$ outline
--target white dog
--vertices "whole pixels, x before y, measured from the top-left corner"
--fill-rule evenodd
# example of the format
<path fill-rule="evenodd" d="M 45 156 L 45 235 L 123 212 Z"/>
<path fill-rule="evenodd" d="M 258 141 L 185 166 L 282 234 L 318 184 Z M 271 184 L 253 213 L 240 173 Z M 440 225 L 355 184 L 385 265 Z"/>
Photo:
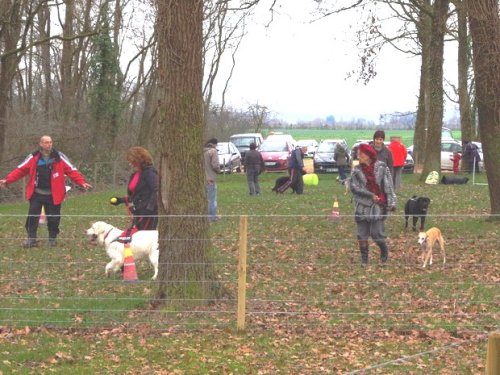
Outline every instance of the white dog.
<path fill-rule="evenodd" d="M 443 264 L 447 263 L 446 262 L 446 257 L 445 253 L 444 240 L 442 236 L 441 232 L 438 228 L 434 227 L 425 232 L 420 232 L 418 238 L 418 243 L 420 244 L 423 251 L 422 256 L 424 261 L 423 265 L 424 269 L 429 261 L 429 265 L 432 265 L 433 259 L 433 247 L 436 242 L 440 245 L 441 252 L 443 259 Z"/>
<path fill-rule="evenodd" d="M 106 251 L 111 260 L 105 267 L 105 273 L 108 277 L 111 271 L 116 272 L 124 265 L 124 244 L 115 240 L 123 233 L 123 231 L 103 221 L 94 222 L 86 232 L 87 235 L 92 242 L 104 245 Z M 140 230 L 133 234 L 130 246 L 133 256 L 135 260 L 148 257 L 154 269 L 154 273 L 152 280 L 156 279 L 158 272 L 158 260 L 159 256 L 158 241 L 158 231 L 154 230 Z"/>

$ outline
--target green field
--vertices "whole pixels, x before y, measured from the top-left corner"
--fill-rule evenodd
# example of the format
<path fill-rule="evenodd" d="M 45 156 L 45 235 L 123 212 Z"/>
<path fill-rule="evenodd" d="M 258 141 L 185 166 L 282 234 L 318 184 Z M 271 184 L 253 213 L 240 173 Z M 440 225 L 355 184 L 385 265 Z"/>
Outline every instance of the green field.
<path fill-rule="evenodd" d="M 381 365 L 369 373 L 392 374 L 478 374 L 484 372 L 487 333 L 499 327 L 499 224 L 486 220 L 489 208 L 487 187 L 479 185 L 426 185 L 418 183 L 418 176 L 404 175 L 398 210 L 387 222 L 391 260 L 387 267 L 378 267 L 378 249 L 372 244 L 370 248 L 370 267 L 360 268 L 353 219 L 351 198 L 335 180 L 336 175 L 320 175 L 320 185 L 306 188 L 304 195 L 270 193 L 278 173 L 264 173 L 262 177 L 263 194 L 259 197 L 249 197 L 244 174 L 220 175 L 218 184 L 220 221 L 210 227 L 211 252 L 219 280 L 230 296 L 207 305 L 188 297 L 159 310 L 150 310 L 148 302 L 156 290 L 156 283 L 149 281 L 152 271 L 146 262 L 137 262 L 140 283 L 123 283 L 120 275 L 104 278 L 104 267 L 108 259 L 102 248 L 91 246 L 83 234 L 91 222 L 102 219 L 122 228 L 129 222 L 124 209 L 107 204 L 109 197 L 124 190 L 70 196 L 63 208 L 62 230 L 58 248 L 21 249 L 27 203 L 5 204 L 0 207 L 2 246 L 0 261 L 0 373 L 113 374 L 293 374 L 343 373 Z M 443 267 L 439 253 L 435 251 L 434 266 L 424 270 L 419 260 L 415 233 L 404 229 L 403 206 L 405 200 L 415 194 L 429 196 L 432 200 L 427 226 L 440 226 L 447 244 L 447 264 Z M 236 331 L 236 309 L 238 232 L 240 215 L 249 216 L 246 331 Z M 341 220 L 335 223 L 329 221 L 333 196 L 339 197 Z M 47 230 L 41 226 L 40 238 Z"/>
<path fill-rule="evenodd" d="M 316 139 L 318 142 L 323 139 L 334 138 L 346 139 L 346 140 L 350 148 L 358 139 L 372 139 L 375 130 L 338 130 L 316 129 L 274 129 L 271 131 L 279 131 L 290 134 L 297 140 L 304 139 Z M 389 141 L 391 136 L 400 136 L 403 138 L 403 142 L 407 147 L 413 144 L 413 138 L 414 130 L 386 130 L 386 140 Z M 460 139 L 461 135 L 461 131 L 453 131 L 453 135 L 455 139 Z M 270 132 L 266 130 L 263 134 L 265 135 Z"/>

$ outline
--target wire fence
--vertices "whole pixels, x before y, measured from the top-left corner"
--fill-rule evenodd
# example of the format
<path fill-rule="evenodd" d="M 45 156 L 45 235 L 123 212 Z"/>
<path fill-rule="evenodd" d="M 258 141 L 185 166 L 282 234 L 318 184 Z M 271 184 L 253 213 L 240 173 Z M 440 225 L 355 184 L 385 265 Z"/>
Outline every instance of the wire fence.
<path fill-rule="evenodd" d="M 423 269 L 416 234 L 411 231 L 401 234 L 389 233 L 390 262 L 384 266 L 378 264 L 379 251 L 375 243 L 370 245 L 370 266 L 361 268 L 355 238 L 345 236 L 346 231 L 314 232 L 314 222 L 328 220 L 326 215 L 304 215 L 289 233 L 291 215 L 248 215 L 248 245 L 245 272 L 245 329 L 258 331 L 271 329 L 306 330 L 325 330 L 334 334 L 360 332 L 364 335 L 395 334 L 402 336 L 432 337 L 432 332 L 440 331 L 445 338 L 441 347 L 374 365 L 374 369 L 412 360 L 416 356 L 432 355 L 442 350 L 450 350 L 470 342 L 485 342 L 488 333 L 498 328 L 500 317 L 500 264 L 498 232 L 480 236 L 462 229 L 445 233 L 447 263 L 443 264 L 438 248 L 434 252 L 434 264 L 428 269 Z M 14 327 L 35 326 L 82 329 L 125 325 L 130 328 L 147 324 L 157 330 L 232 329 L 236 328 L 240 299 L 240 273 L 241 232 L 239 215 L 223 215 L 217 224 L 222 230 L 212 229 L 208 238 L 159 238 L 160 251 L 168 251 L 173 242 L 184 241 L 196 246 L 197 242 L 203 241 L 209 244 L 210 261 L 215 277 L 193 280 L 187 271 L 183 280 L 150 279 L 154 272 L 148 259 L 135 259 L 139 278 L 136 282 L 124 282 L 120 270 L 106 277 L 104 270 L 110 259 L 104 246 L 91 244 L 85 232 L 94 221 L 107 220 L 123 227 L 128 220 L 128 215 L 70 214 L 62 216 L 63 229 L 56 247 L 48 247 L 44 226 L 39 227 L 39 247 L 26 249 L 22 248 L 25 214 L 0 215 L 2 250 L 0 258 L 0 326 Z M 164 308 L 153 309 L 150 302 L 158 300 L 157 290 L 160 284 L 167 285 L 176 284 L 177 294 L 163 296 Z M 200 286 L 209 284 L 225 289 L 224 297 L 216 299 L 195 292 Z M 431 215 L 433 222 L 444 224 L 458 218 L 448 215 Z M 208 265 L 187 261 L 169 265 L 187 269 Z M 343 215 L 343 226 L 353 222 L 352 215 Z M 481 218 L 487 216 L 479 213 L 465 216 Z M 309 222 L 305 231 L 297 228 Z M 162 217 L 161 220 L 175 220 L 175 217 Z"/>

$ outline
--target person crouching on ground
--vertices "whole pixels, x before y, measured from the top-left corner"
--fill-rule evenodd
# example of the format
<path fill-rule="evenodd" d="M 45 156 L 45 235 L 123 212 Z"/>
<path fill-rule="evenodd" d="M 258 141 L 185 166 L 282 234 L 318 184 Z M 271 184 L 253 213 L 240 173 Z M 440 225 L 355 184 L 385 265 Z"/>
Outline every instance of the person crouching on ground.
<path fill-rule="evenodd" d="M 357 236 L 361 257 L 361 265 L 368 265 L 368 238 L 371 236 L 380 249 L 380 258 L 382 265 L 388 261 L 388 249 L 385 238 L 384 227 L 387 211 L 394 211 L 396 206 L 396 196 L 394 191 L 392 178 L 389 169 L 385 163 L 377 160 L 377 153 L 371 145 L 365 144 L 361 144 L 358 149 L 358 159 L 360 164 L 354 167 L 352 171 L 350 188 L 353 194 L 355 205 L 355 220 L 357 227 Z"/>
<path fill-rule="evenodd" d="M 259 181 L 259 176 L 264 170 L 264 162 L 263 158 L 261 154 L 256 148 L 256 144 L 251 142 L 249 146 L 250 150 L 246 154 L 244 163 L 249 191 L 250 196 L 256 195 L 260 195 L 261 191 Z"/>

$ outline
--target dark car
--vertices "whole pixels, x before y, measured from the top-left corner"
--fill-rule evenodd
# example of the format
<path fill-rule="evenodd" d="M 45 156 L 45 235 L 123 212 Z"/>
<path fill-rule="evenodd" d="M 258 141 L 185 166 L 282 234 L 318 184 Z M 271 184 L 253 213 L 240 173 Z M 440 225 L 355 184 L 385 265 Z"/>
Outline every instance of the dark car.
<path fill-rule="evenodd" d="M 346 155 L 349 160 L 349 153 L 347 144 L 345 140 L 341 139 L 327 139 L 321 141 L 319 145 L 313 158 L 314 172 L 317 173 L 325 173 L 338 172 L 338 168 L 336 162 L 334 158 L 334 154 L 337 143 L 340 143 L 346 151 Z M 349 162 L 348 164 L 345 169 L 349 169 Z"/>
<path fill-rule="evenodd" d="M 229 141 L 233 143 L 236 147 L 240 153 L 243 164 L 246 152 L 249 151 L 251 143 L 255 143 L 257 149 L 263 141 L 263 136 L 259 133 L 244 133 L 242 134 L 235 134 L 230 137 Z"/>
<path fill-rule="evenodd" d="M 266 171 L 286 171 L 288 168 L 288 160 L 293 150 L 292 146 L 289 142 L 281 140 L 279 141 L 266 140 L 260 145 L 259 150 L 261 153 L 263 158 Z"/>

